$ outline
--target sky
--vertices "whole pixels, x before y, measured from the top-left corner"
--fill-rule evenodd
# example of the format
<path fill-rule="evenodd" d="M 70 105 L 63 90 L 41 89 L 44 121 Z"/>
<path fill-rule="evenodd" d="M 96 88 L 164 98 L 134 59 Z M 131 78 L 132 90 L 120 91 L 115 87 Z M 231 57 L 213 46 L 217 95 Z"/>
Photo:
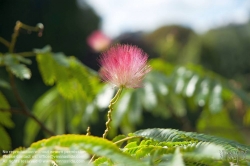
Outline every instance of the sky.
<path fill-rule="evenodd" d="M 204 33 L 210 29 L 225 25 L 232 23 L 240 24 L 248 21 L 250 14 L 250 0 L 220 0 L 216 1 L 206 0 L 78 0 L 79 4 L 80 4 L 84 1 L 91 6 L 94 10 L 102 19 L 100 27 L 109 37 L 116 37 L 122 33 L 127 32 L 145 31 L 148 32 L 152 31 L 162 26 L 175 24 L 190 27 L 198 33 Z"/>

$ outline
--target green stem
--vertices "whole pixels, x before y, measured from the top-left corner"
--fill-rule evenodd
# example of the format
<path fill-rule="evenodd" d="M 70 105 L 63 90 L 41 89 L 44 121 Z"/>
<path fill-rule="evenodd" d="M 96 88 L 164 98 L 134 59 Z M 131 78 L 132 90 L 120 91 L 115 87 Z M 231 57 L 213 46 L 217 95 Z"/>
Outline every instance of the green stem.
<path fill-rule="evenodd" d="M 0 38 L 0 42 L 6 46 L 8 49 L 10 45 L 10 42 L 1 37 Z"/>
<path fill-rule="evenodd" d="M 20 52 L 18 53 L 17 54 L 24 57 L 31 57 L 36 56 L 36 53 L 32 52 Z"/>
<path fill-rule="evenodd" d="M 104 124 L 106 124 L 106 128 L 104 132 L 103 136 L 104 140 L 108 134 L 108 133 L 110 129 L 110 124 L 112 120 L 112 116 L 113 106 L 118 100 L 122 92 L 123 88 L 124 87 L 120 87 L 113 99 L 110 101 L 108 114 L 107 115 L 108 119 L 106 123 Z"/>
<path fill-rule="evenodd" d="M 134 136 L 130 137 L 127 137 L 118 141 L 114 142 L 114 144 L 117 144 L 131 139 L 137 138 L 141 138 L 141 136 Z"/>
<path fill-rule="evenodd" d="M 17 20 L 16 25 L 14 29 L 14 34 L 13 32 L 12 37 L 9 47 L 9 52 L 12 53 L 14 52 L 14 48 L 16 43 L 17 38 L 19 34 L 19 30 L 21 27 L 22 24 L 19 20 L 18 22 Z"/>
<path fill-rule="evenodd" d="M 54 132 L 53 132 L 46 127 L 35 115 L 31 113 L 31 112 L 26 105 L 22 99 L 18 91 L 15 81 L 13 74 L 10 72 L 9 71 L 10 83 L 11 87 L 15 97 L 16 98 L 18 103 L 22 109 L 22 111 L 20 113 L 27 116 L 28 117 L 32 118 L 41 128 L 42 129 L 50 135 L 52 136 L 55 135 Z"/>
<path fill-rule="evenodd" d="M 41 24 L 37 24 L 37 26 L 35 27 L 30 26 L 23 23 L 19 21 L 17 21 L 14 29 L 14 33 L 12 34 L 12 38 L 10 43 L 9 44 L 9 52 L 12 53 L 14 52 L 14 49 L 18 35 L 19 35 L 19 31 L 21 28 L 26 30 L 30 32 L 32 31 L 37 32 L 38 32 L 38 36 L 41 36 L 42 35 L 43 25 Z M 5 41 L 5 45 L 7 44 Z"/>
<path fill-rule="evenodd" d="M 123 88 L 124 87 L 120 87 L 117 92 L 113 99 L 110 101 L 108 114 L 107 115 L 108 119 L 106 123 L 104 124 L 106 124 L 106 128 L 104 132 L 103 136 L 104 140 L 108 134 L 108 133 L 110 129 L 110 124 L 112 120 L 112 116 L 113 106 L 118 100 L 122 92 Z M 93 162 L 96 157 L 96 155 L 93 155 L 89 162 L 89 163 Z"/>
<path fill-rule="evenodd" d="M 18 103 L 22 109 L 22 110 L 17 112 L 15 109 L 15 113 L 20 113 L 26 115 L 26 116 L 31 118 L 46 132 L 51 135 L 55 135 L 52 131 L 47 128 L 36 116 L 32 114 L 28 108 L 25 103 L 22 99 L 18 91 L 15 81 L 14 75 L 8 70 L 7 70 L 9 74 L 10 82 L 11 87 L 15 97 Z M 32 27 L 24 24 L 19 21 L 17 21 L 14 29 L 14 33 L 12 35 L 12 39 L 10 43 L 9 44 L 9 51 L 10 53 L 14 53 L 14 49 L 18 35 L 19 35 L 19 30 L 22 28 L 31 31 L 36 31 L 40 32 L 40 29 L 44 27 L 42 27 L 36 26 L 38 27 Z"/>

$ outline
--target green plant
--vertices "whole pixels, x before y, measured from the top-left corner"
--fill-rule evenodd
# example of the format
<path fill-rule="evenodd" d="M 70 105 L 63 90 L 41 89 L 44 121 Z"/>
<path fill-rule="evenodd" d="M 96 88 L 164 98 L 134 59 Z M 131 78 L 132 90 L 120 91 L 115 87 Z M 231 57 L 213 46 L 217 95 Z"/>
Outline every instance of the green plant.
<path fill-rule="evenodd" d="M 159 59 L 152 60 L 150 64 L 154 70 L 146 76 L 143 88 L 122 90 L 127 87 L 134 88 L 138 86 L 149 69 L 144 60 L 140 58 L 132 65 L 127 64 L 120 68 L 116 65 L 122 65 L 123 59 L 111 58 L 112 68 L 108 69 L 101 68 L 105 70 L 103 75 L 106 81 L 113 83 L 120 88 L 112 101 L 112 96 L 117 89 L 105 86 L 100 82 L 96 72 L 88 68 L 73 56 L 68 57 L 61 53 L 53 53 L 49 46 L 26 53 L 13 53 L 16 40 L 20 28 L 28 30 L 37 31 L 41 34 L 41 23 L 36 27 L 30 27 L 18 21 L 13 36 L 11 43 L 1 38 L 0 39 L 9 49 L 8 53 L 0 54 L 0 66 L 5 67 L 10 77 L 10 84 L 6 81 L 1 79 L 0 84 L 2 88 L 12 89 L 17 100 L 20 108 L 11 107 L 4 95 L 0 91 L 0 131 L 1 137 L 0 148 L 4 154 L 0 160 L 0 165 L 30 165 L 34 164 L 47 165 L 136 165 L 140 166 L 159 165 L 181 166 L 186 165 L 229 165 L 233 164 L 244 165 L 250 165 L 250 147 L 231 140 L 214 136 L 171 129 L 156 128 L 141 130 L 135 132 L 131 131 L 142 119 L 142 110 L 145 109 L 153 114 L 167 118 L 173 116 L 182 123 L 188 111 L 183 106 L 187 104 L 189 109 L 202 108 L 202 116 L 197 126 L 201 130 L 210 125 L 205 120 L 208 115 L 224 119 L 223 123 L 230 127 L 235 126 L 228 115 L 226 103 L 232 101 L 233 96 L 237 96 L 248 105 L 250 102 L 245 93 L 229 84 L 225 79 L 196 65 L 176 66 L 166 63 Z M 27 66 L 32 62 L 26 56 L 36 56 L 39 70 L 46 85 L 53 87 L 37 100 L 31 113 L 22 99 L 17 89 L 14 76 L 23 79 L 30 79 L 31 71 Z M 15 126 L 11 119 L 11 113 L 23 114 L 29 118 L 25 127 L 25 144 L 30 148 L 20 148 L 11 151 L 10 139 L 4 128 Z M 91 130 L 88 126 L 91 121 L 96 121 L 96 113 L 101 104 L 97 101 L 101 98 L 106 98 L 111 100 L 109 108 L 108 119 L 105 131 L 102 138 L 91 135 Z M 49 138 L 33 143 L 41 127 Z M 109 128 L 116 129 L 120 127 L 126 135 L 115 136 L 116 132 Z M 110 76 L 124 76 L 119 81 L 110 80 Z M 126 73 L 127 68 L 136 66 L 140 61 L 142 65 Z M 136 74 L 136 84 L 127 81 Z M 108 132 L 115 138 L 111 141 L 106 138 Z M 108 90 L 112 91 L 109 97 L 101 94 Z M 67 133 L 80 133 L 87 129 L 87 134 L 64 134 Z M 124 60 L 132 62 L 131 57 Z M 237 133 L 237 127 L 232 131 Z M 215 119 L 212 123 L 218 124 Z M 250 122 L 245 119 L 246 125 Z M 126 54 L 129 49 L 125 47 Z M 114 123 L 110 124 L 112 118 Z"/>
<path fill-rule="evenodd" d="M 148 129 L 144 130 L 140 130 L 127 136 L 117 136 L 112 142 L 105 139 L 91 136 L 79 135 L 64 135 L 56 136 L 34 143 L 28 149 L 19 149 L 12 151 L 10 155 L 4 157 L 0 160 L 0 164 L 4 166 L 9 164 L 18 165 L 24 165 L 28 163 L 39 163 L 45 166 L 53 164 L 58 165 L 73 164 L 77 165 L 81 164 L 90 165 L 136 165 L 140 166 L 159 165 L 179 165 L 208 165 L 206 166 L 227 165 L 233 163 L 241 165 L 247 165 L 250 161 L 250 147 L 228 140 L 217 137 L 189 132 L 185 132 L 172 129 Z M 90 155 L 96 155 L 99 157 L 93 162 L 89 163 Z M 41 156 L 47 156 L 42 159 L 41 161 Z"/>

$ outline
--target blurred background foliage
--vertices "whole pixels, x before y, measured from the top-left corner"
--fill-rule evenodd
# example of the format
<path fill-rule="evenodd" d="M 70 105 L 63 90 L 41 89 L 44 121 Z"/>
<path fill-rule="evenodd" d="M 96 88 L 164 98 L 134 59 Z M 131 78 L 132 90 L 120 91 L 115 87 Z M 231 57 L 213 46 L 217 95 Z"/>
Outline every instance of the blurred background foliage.
<path fill-rule="evenodd" d="M 36 33 L 31 33 L 24 30 L 20 31 L 15 49 L 16 54 L 10 54 L 4 45 L 0 45 L 0 140 L 4 143 L 0 144 L 0 149 L 11 149 L 21 146 L 27 146 L 34 141 L 50 135 L 43 131 L 35 121 L 30 118 L 17 114 L 12 114 L 3 110 L 20 107 L 12 93 L 5 67 L 13 69 L 11 71 L 17 78 L 15 79 L 20 94 L 27 106 L 38 119 L 44 123 L 46 127 L 56 134 L 71 133 L 86 134 L 86 128 L 90 125 L 92 134 L 100 136 L 104 132 L 107 109 L 110 100 L 114 94 L 116 89 L 101 82 L 96 71 L 99 67 L 96 61 L 100 53 L 93 51 L 87 44 L 86 40 L 90 33 L 99 28 L 100 19 L 87 4 L 80 9 L 75 0 L 33 1 L 1 0 L 0 5 L 0 36 L 10 41 L 17 19 L 28 25 L 35 26 L 39 21 L 45 26 L 42 38 L 38 38 Z M 197 34 L 190 29 L 174 25 L 161 27 L 155 31 L 146 33 L 142 32 L 121 34 L 112 43 L 123 43 L 136 45 L 149 54 L 150 61 L 153 71 L 145 78 L 144 87 L 135 90 L 129 89 L 124 90 L 113 114 L 113 129 L 109 136 L 110 138 L 119 133 L 126 133 L 145 128 L 173 128 L 188 131 L 195 131 L 232 139 L 246 144 L 250 144 L 250 100 L 249 95 L 250 87 L 249 83 L 250 75 L 249 45 L 250 41 L 250 23 L 243 25 L 230 25 L 211 30 L 204 34 Z M 31 51 L 37 56 L 26 58 L 17 53 Z M 20 70 L 14 70 L 13 65 L 26 66 Z M 30 71 L 30 79 L 25 78 Z M 24 71 L 19 73 L 15 71 Z"/>

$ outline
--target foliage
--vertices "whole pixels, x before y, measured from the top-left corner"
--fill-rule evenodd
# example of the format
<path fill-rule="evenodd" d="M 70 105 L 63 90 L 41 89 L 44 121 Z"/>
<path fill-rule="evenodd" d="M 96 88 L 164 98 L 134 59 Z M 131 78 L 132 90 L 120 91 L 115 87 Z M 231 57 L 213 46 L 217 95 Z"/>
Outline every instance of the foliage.
<path fill-rule="evenodd" d="M 135 127 L 143 121 L 142 115 L 144 109 L 156 116 L 160 116 L 166 119 L 175 116 L 180 119 L 187 116 L 188 112 L 201 112 L 200 116 L 196 125 L 197 129 L 202 132 L 211 131 L 210 133 L 244 142 L 240 132 L 236 126 L 235 122 L 230 117 L 230 112 L 225 110 L 232 108 L 226 104 L 234 99 L 234 96 L 237 96 L 243 100 L 248 106 L 250 102 L 246 93 L 236 88 L 229 84 L 226 79 L 210 71 L 206 70 L 200 66 L 196 65 L 177 66 L 164 62 L 160 59 L 151 60 L 151 65 L 154 70 L 148 74 L 144 82 L 144 87 L 136 90 L 125 90 L 115 107 L 113 125 L 113 127 L 118 128 L 118 127 L 125 133 L 134 131 Z M 217 127 L 221 127 L 220 130 L 214 131 L 212 130 Z M 110 87 L 103 87 L 109 92 Z M 106 98 L 108 98 L 109 94 L 108 92 Z M 224 120 L 223 124 L 220 120 Z M 248 113 L 244 115 L 247 117 Z"/>
<path fill-rule="evenodd" d="M 0 140 L 1 138 L 0 145 L 0 149 L 7 149 L 7 150 L 11 149 L 11 143 L 10 138 L 4 127 L 9 128 L 15 127 L 14 126 L 14 124 L 12 120 L 11 119 L 11 113 L 7 112 L 1 112 L 0 110 L 0 115 L 1 119 L 0 124 L 0 136 L 1 134 Z M 0 90 L 0 104 L 2 109 L 9 109 L 10 107 L 9 103 L 8 102 Z"/>
<path fill-rule="evenodd" d="M 126 137 L 119 137 L 114 143 L 105 139 L 91 136 L 79 135 L 62 135 L 53 137 L 33 143 L 28 149 L 18 149 L 14 151 L 8 156 L 4 156 L 0 161 L 0 165 L 22 165 L 22 163 L 16 162 L 14 160 L 25 161 L 28 163 L 34 163 L 39 161 L 39 156 L 45 155 L 47 157 L 42 160 L 40 160 L 44 166 L 54 163 L 58 165 L 63 165 L 62 155 L 64 155 L 64 159 L 71 163 L 77 159 L 77 164 L 94 165 L 136 165 L 140 166 L 155 165 L 167 165 L 172 166 L 176 165 L 180 166 L 185 165 L 205 165 L 209 166 L 222 165 L 228 165 L 232 163 L 243 165 L 250 164 L 250 147 L 248 146 L 242 145 L 236 142 L 212 136 L 189 132 L 185 132 L 172 129 L 154 129 L 141 130 L 130 134 Z M 228 152 L 241 152 L 236 156 L 223 156 L 224 151 L 226 155 L 231 153 Z M 90 157 L 93 154 L 100 156 L 93 161 L 89 163 Z M 125 144 L 118 146 L 118 142 Z"/>
<path fill-rule="evenodd" d="M 88 127 L 86 135 L 81 135 L 89 125 L 97 122 L 100 112 L 106 109 L 116 90 L 100 82 L 96 72 L 83 65 L 75 56 L 67 56 L 62 53 L 53 53 L 50 45 L 27 53 L 14 53 L 14 47 L 20 28 L 41 33 L 41 26 L 31 27 L 18 21 L 10 43 L 4 39 L 0 38 L 9 49 L 9 53 L 0 53 L 0 66 L 5 68 L 9 76 L 10 83 L 0 78 L 0 90 L 4 89 L 12 90 L 20 108 L 13 107 L 9 102 L 3 92 L 0 91 L 0 148 L 5 155 L 0 159 L 0 165 L 30 165 L 41 160 L 41 165 L 76 165 L 80 164 L 89 165 L 173 165 L 227 165 L 231 164 L 250 165 L 250 147 L 228 139 L 217 137 L 218 136 L 226 137 L 241 142 L 245 141 L 239 128 L 241 122 L 246 126 L 250 124 L 250 101 L 247 93 L 229 83 L 228 80 L 198 65 L 187 64 L 183 65 L 176 65 L 168 63 L 161 59 L 154 59 L 150 61 L 153 71 L 144 79 L 144 87 L 134 90 L 128 89 L 123 93 L 115 106 L 112 116 L 110 111 L 109 120 L 113 119 L 110 137 L 117 135 L 118 129 L 129 136 L 121 135 L 115 137 L 112 142 L 106 139 L 92 136 Z M 33 71 L 29 67 L 32 61 L 27 56 L 35 56 L 39 71 L 46 86 L 53 86 L 35 102 L 31 112 L 18 92 L 15 77 L 21 80 L 30 79 Z M 182 124 L 183 129 L 192 131 L 194 126 L 198 131 L 213 134 L 217 136 L 180 131 L 173 129 L 162 129 L 158 128 L 141 130 L 132 133 L 143 120 L 144 110 L 155 116 L 165 119 L 173 117 Z M 10 117 L 12 113 L 22 114 L 29 117 L 25 125 L 25 145 L 30 147 L 26 149 L 20 148 L 13 151 L 5 151 L 11 148 L 10 138 L 5 129 L 15 126 Z M 188 42 L 185 40 L 180 43 L 170 36 L 167 43 L 176 48 L 164 50 L 165 40 L 155 45 L 156 49 L 162 52 L 161 58 L 166 59 L 163 54 L 170 50 L 173 56 L 179 52 L 179 48 L 183 48 L 184 52 L 188 52 L 190 57 L 195 59 L 200 50 L 192 47 L 198 48 L 199 44 L 189 29 L 182 29 L 188 32 L 187 39 L 191 36 L 192 40 Z M 235 112 L 235 97 L 241 101 L 246 109 L 241 119 L 236 119 L 232 116 Z M 33 143 L 40 134 L 40 130 L 44 131 L 45 137 L 52 137 Z M 199 117 L 192 123 L 188 117 L 189 113 L 195 113 Z M 111 100 L 110 109 L 115 102 Z"/>
<path fill-rule="evenodd" d="M 61 53 L 52 53 L 51 48 L 48 46 L 40 50 L 36 49 L 38 66 L 45 84 L 50 85 L 57 84 L 48 91 L 35 102 L 33 109 L 33 114 L 40 118 L 38 119 L 42 122 L 51 130 L 57 134 L 72 133 L 78 133 L 86 129 L 91 120 L 91 116 L 95 110 L 95 108 L 89 104 L 94 98 L 96 92 L 97 92 L 99 84 L 99 80 L 94 72 L 89 69 L 72 56 L 68 57 Z M 26 122 L 25 131 L 25 144 L 28 145 L 34 141 L 35 137 L 39 131 L 39 126 L 34 120 L 30 119 Z"/>
<path fill-rule="evenodd" d="M 0 145 L 0 149 L 11 149 L 11 143 L 10 138 L 8 134 L 5 129 L 6 126 L 6 128 L 10 128 L 14 127 L 14 124 L 11 118 L 11 113 L 2 111 L 0 111 L 0 115 L 1 119 L 0 124 L 0 132 L 1 138 Z M 23 64 L 19 64 L 19 60 L 22 61 L 22 59 L 25 63 L 25 59 L 17 55 L 18 56 L 13 56 L 10 54 L 4 55 L 0 53 L 0 66 L 2 66 L 6 65 L 8 70 L 12 71 L 13 72 L 18 76 L 22 78 L 23 78 L 23 74 L 20 72 L 15 70 L 17 66 L 21 65 Z M 10 108 L 10 106 L 6 98 L 0 90 L 0 103 L 1 109 L 6 109 L 6 110 Z M 9 83 L 2 79 L 0 79 L 0 88 L 9 89 L 10 89 L 10 87 Z"/>

